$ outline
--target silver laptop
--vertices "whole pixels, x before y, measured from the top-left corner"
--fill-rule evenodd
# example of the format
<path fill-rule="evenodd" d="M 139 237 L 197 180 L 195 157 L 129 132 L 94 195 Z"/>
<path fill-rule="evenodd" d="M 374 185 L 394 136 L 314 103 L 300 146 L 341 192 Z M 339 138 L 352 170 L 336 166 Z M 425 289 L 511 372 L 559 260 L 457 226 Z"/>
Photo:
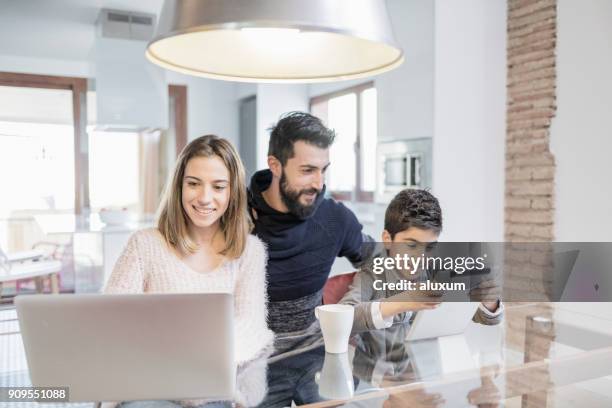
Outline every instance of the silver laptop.
<path fill-rule="evenodd" d="M 220 400 L 233 399 L 236 374 L 234 357 L 233 318 L 233 297 L 229 294 L 140 294 L 136 295 L 25 295 L 16 297 L 15 302 L 30 375 L 33 386 L 69 387 L 69 401 L 82 401 L 171 400 L 210 398 Z"/>

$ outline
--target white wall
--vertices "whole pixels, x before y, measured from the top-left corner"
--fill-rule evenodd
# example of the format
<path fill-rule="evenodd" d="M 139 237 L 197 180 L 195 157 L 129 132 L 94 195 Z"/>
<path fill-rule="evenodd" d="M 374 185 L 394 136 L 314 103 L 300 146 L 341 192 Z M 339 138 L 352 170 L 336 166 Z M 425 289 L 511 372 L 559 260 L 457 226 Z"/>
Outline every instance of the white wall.
<path fill-rule="evenodd" d="M 0 71 L 7 72 L 14 72 L 32 74 L 42 74 L 62 76 L 83 77 L 89 77 L 91 74 L 91 63 L 87 60 L 71 60 L 43 58 L 31 56 L 0 55 Z"/>
<path fill-rule="evenodd" d="M 609 116 L 612 111 L 612 78 L 610 74 L 612 70 L 612 25 L 612 3 L 608 0 L 585 0 L 578 2 L 570 0 L 558 0 L 557 15 L 557 111 L 551 127 L 550 145 L 556 161 L 555 188 L 555 237 L 557 241 L 575 242 L 612 241 L 612 191 L 610 179 L 612 172 L 610 157 L 612 150 L 612 123 Z M 612 320 L 612 303 L 559 303 L 556 308 L 597 316 L 608 320 Z M 604 293 L 610 293 L 610 278 L 608 282 L 598 281 Z M 608 261 L 608 268 L 612 267 Z"/>
<path fill-rule="evenodd" d="M 145 57 L 146 41 L 130 41 L 122 39 L 106 38 L 97 37 L 89 57 L 92 65 L 92 77 L 95 77 L 96 101 L 96 116 L 99 124 L 126 127 L 168 128 L 168 88 L 166 78 L 166 70 L 149 62 Z"/>
<path fill-rule="evenodd" d="M 376 86 L 379 97 L 378 115 L 379 119 L 379 140 L 407 139 L 411 138 L 432 137 L 434 112 L 433 98 L 434 74 L 434 2 L 418 0 L 386 0 L 396 39 L 405 52 L 405 61 L 399 68 L 376 77 Z"/>
<path fill-rule="evenodd" d="M 371 77 L 369 78 L 361 78 L 352 80 L 344 81 L 339 81 L 318 83 L 308 84 L 308 92 L 309 98 L 335 92 L 341 90 L 345 89 L 375 80 L 375 77 Z"/>
<path fill-rule="evenodd" d="M 235 98 L 234 84 L 229 82 L 212 80 L 200 78 L 191 77 L 188 83 L 188 103 L 189 109 L 188 116 L 188 134 L 189 140 L 205 134 L 215 134 L 230 140 L 238 147 L 239 137 L 238 104 Z"/>
<path fill-rule="evenodd" d="M 507 54 L 506 50 L 507 36 L 506 26 L 507 16 L 507 0 L 488 0 L 484 2 L 485 24 L 485 110 L 484 115 L 485 125 L 485 155 L 484 159 L 485 167 L 484 181 L 485 185 L 485 196 L 480 198 L 485 201 L 485 231 L 484 238 L 488 241 L 500 242 L 504 240 L 504 230 L 505 170 L 506 106 L 507 93 L 506 89 L 507 67 Z"/>
<path fill-rule="evenodd" d="M 612 241 L 612 166 L 610 157 L 612 153 L 612 79 L 612 3 L 608 0 L 585 0 L 578 2 L 571 0 L 558 0 L 557 53 L 557 112 L 551 128 L 551 148 L 556 160 L 556 190 L 555 237 L 557 241 Z"/>
<path fill-rule="evenodd" d="M 235 83 L 235 87 L 236 99 L 241 99 L 249 97 L 257 94 L 257 84 L 253 83 Z"/>
<path fill-rule="evenodd" d="M 453 0 L 435 0 L 435 58 L 434 91 L 433 190 L 440 200 L 443 209 L 445 225 L 443 235 L 444 241 L 499 241 L 503 240 L 504 158 L 505 128 L 506 2 L 502 0 L 467 0 L 460 2 Z"/>
<path fill-rule="evenodd" d="M 236 95 L 235 83 L 208 79 L 176 73 L 168 71 L 166 77 L 168 83 L 188 86 L 188 140 L 207 134 L 214 134 L 232 141 L 237 147 L 239 139 L 238 106 Z"/>
<path fill-rule="evenodd" d="M 275 124 L 281 115 L 287 112 L 294 111 L 308 111 L 309 107 L 308 86 L 304 85 L 259 84 L 257 87 L 257 169 L 267 168 L 267 156 L 269 136 L 268 128 Z"/>

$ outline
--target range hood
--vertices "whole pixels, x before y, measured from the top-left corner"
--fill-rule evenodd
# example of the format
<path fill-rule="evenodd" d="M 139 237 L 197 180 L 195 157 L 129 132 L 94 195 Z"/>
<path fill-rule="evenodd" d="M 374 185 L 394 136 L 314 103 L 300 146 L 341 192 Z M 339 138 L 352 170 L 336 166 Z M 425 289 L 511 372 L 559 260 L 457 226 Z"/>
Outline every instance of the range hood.
<path fill-rule="evenodd" d="M 155 15 L 114 10 L 102 9 L 99 15 L 96 26 L 96 38 L 92 53 L 93 68 L 95 77 L 97 128 L 107 128 L 132 130 L 168 127 L 168 94 L 165 71 L 147 61 L 144 55 L 148 41 L 153 37 Z"/>

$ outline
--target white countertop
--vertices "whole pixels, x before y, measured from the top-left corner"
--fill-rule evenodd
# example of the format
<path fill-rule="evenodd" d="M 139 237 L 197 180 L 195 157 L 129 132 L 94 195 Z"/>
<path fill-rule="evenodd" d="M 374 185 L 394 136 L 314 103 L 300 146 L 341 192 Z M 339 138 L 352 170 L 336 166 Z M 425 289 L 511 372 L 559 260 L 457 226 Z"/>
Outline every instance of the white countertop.
<path fill-rule="evenodd" d="M 61 214 L 56 214 L 36 215 L 34 218 L 45 234 L 89 233 L 114 233 L 131 232 L 150 227 L 154 225 L 153 217 L 117 225 L 107 225 L 101 221 L 98 213 L 94 213 L 89 215 Z"/>

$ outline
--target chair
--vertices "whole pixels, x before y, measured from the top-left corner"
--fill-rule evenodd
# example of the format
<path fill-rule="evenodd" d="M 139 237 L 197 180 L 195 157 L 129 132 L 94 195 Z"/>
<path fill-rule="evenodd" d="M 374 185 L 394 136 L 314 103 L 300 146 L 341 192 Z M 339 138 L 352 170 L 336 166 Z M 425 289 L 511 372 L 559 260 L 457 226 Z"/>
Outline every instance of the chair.
<path fill-rule="evenodd" d="M 323 289 L 323 304 L 334 304 L 339 302 L 348 290 L 352 282 L 356 272 L 353 272 L 334 276 L 328 279 Z"/>
<path fill-rule="evenodd" d="M 58 275 L 62 268 L 61 262 L 53 259 L 44 259 L 45 254 L 39 250 L 24 251 L 10 254 L 5 254 L 0 247 L 0 299 L 2 296 L 2 291 L 6 282 L 15 282 L 17 289 L 19 283 L 24 280 L 34 280 L 36 285 L 36 291 L 41 294 L 44 290 L 45 282 L 47 279 L 52 293 L 59 293 L 59 286 Z"/>

